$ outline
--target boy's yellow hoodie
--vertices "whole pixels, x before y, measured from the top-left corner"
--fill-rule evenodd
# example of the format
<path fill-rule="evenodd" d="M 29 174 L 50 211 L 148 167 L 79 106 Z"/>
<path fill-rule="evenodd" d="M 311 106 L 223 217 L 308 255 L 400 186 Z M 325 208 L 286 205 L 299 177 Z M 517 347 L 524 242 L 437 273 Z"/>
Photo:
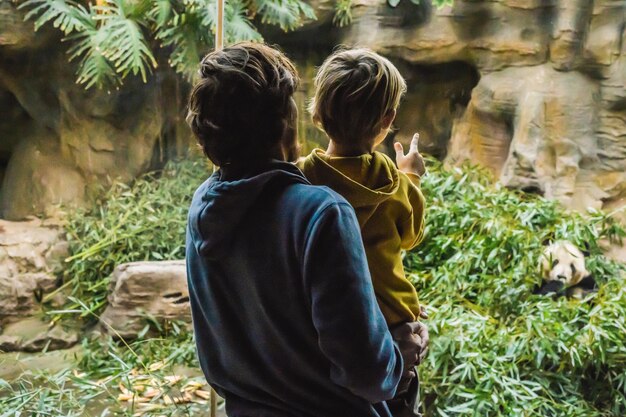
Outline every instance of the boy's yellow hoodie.
<path fill-rule="evenodd" d="M 329 157 L 320 149 L 316 149 L 308 156 L 297 163 L 311 184 L 328 186 L 343 196 L 354 207 L 359 223 L 373 283 L 379 306 L 390 327 L 399 323 L 418 320 L 420 309 L 416 290 L 405 276 L 401 256 L 401 249 L 407 250 L 416 246 L 423 239 L 425 200 L 419 188 L 420 181 L 419 176 L 400 172 L 389 157 L 379 152 L 352 157 Z"/>

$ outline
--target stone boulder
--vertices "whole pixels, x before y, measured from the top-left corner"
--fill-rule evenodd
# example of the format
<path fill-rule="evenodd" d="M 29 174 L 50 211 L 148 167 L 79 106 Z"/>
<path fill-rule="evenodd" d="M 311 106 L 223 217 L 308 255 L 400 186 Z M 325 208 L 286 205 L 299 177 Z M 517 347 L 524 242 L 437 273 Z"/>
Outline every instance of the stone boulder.
<path fill-rule="evenodd" d="M 600 166 L 596 130 L 598 126 L 599 84 L 578 72 L 559 72 L 549 65 L 530 67 L 510 68 L 485 75 L 473 91 L 470 103 L 464 114 L 456 124 L 451 140 L 448 161 L 453 164 L 468 160 L 490 168 L 499 175 L 503 184 L 516 188 L 539 191 L 547 197 L 557 199 L 568 206 L 584 210 L 588 207 L 601 208 L 601 201 L 609 196 L 602 186 L 602 175 L 604 171 Z"/>
<path fill-rule="evenodd" d="M 44 221 L 35 219 L 23 222 L 12 222 L 0 220 L 0 351 L 23 351 L 32 352 L 67 348 L 78 342 L 78 336 L 76 332 L 63 329 L 58 326 L 50 327 L 49 323 L 43 322 L 40 317 L 43 313 L 42 302 L 48 296 L 50 302 L 57 305 L 62 304 L 64 300 L 60 299 L 60 295 L 52 295 L 59 283 L 57 276 L 61 269 L 64 260 L 68 255 L 68 245 L 64 238 L 64 232 L 60 223 L 52 220 Z"/>
<path fill-rule="evenodd" d="M 50 351 L 70 348 L 78 342 L 78 332 L 64 329 L 59 325 L 51 326 L 47 323 L 36 317 L 30 317 L 8 325 L 0 336 L 0 351 L 5 352 L 11 352 L 15 351 L 30 352 Z"/>
<path fill-rule="evenodd" d="M 41 310 L 40 303 L 43 297 L 57 287 L 57 279 L 55 275 L 60 269 L 63 261 L 68 256 L 68 245 L 64 238 L 63 230 L 59 224 L 53 221 L 43 221 L 35 219 L 25 222 L 11 222 L 0 220 L 0 327 L 4 326 L 19 319 L 36 314 Z"/>
<path fill-rule="evenodd" d="M 112 335 L 124 338 L 134 338 L 153 320 L 162 323 L 167 320 L 181 320 L 187 322 L 191 320 L 185 261 L 136 262 L 119 265 L 115 269 L 111 277 L 108 305 L 101 317 L 100 322 L 104 330 Z"/>

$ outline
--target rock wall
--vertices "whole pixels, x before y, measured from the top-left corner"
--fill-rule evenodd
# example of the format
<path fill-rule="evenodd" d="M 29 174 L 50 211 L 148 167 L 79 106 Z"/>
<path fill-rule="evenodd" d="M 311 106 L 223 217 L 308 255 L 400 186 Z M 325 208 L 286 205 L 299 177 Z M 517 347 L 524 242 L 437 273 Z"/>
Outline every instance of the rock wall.
<path fill-rule="evenodd" d="M 507 186 L 538 192 L 560 201 L 569 207 L 583 210 L 590 207 L 612 210 L 626 204 L 626 2 L 622 0 L 455 0 L 453 6 L 436 9 L 427 0 L 418 5 L 406 0 L 393 9 L 383 0 L 355 0 L 353 9 L 354 23 L 343 29 L 332 28 L 328 2 L 320 1 L 321 19 L 296 33 L 287 35 L 269 34 L 270 39 L 283 45 L 299 59 L 304 47 L 330 52 L 333 44 L 367 46 L 389 57 L 407 78 L 409 91 L 398 113 L 396 138 L 407 143 L 414 131 L 420 131 L 423 150 L 454 165 L 468 161 L 486 166 Z"/>
<path fill-rule="evenodd" d="M 626 204 L 626 3 L 622 0 L 455 0 L 454 6 L 437 9 L 426 0 L 417 5 L 405 0 L 393 9 L 383 0 L 354 0 L 354 24 L 342 29 L 332 26 L 333 1 L 312 1 L 319 19 L 289 35 L 262 26 L 266 39 L 280 44 L 300 63 L 305 85 L 297 100 L 304 109 L 314 68 L 339 43 L 371 47 L 391 58 L 406 76 L 410 89 L 397 117 L 398 139 L 407 142 L 415 130 L 420 130 L 423 150 L 454 165 L 469 161 L 489 167 L 505 185 L 544 194 L 578 210 L 592 207 L 613 210 Z M 117 177 L 127 182 L 164 159 L 190 142 L 183 118 L 185 88 L 169 70 L 159 70 L 146 85 L 130 78 L 122 91 L 85 91 L 74 83 L 73 69 L 54 29 L 36 34 L 10 1 L 0 2 L 0 106 L 4 111 L 0 128 L 0 218 L 20 219 L 30 214 L 50 214 L 58 203 L 82 204 L 93 190 Z M 301 135 L 312 144 L 323 144 L 324 138 L 311 127 L 303 113 Z"/>
<path fill-rule="evenodd" d="M 403 1 L 397 9 L 391 9 L 378 2 L 362 1 L 355 8 L 357 19 L 345 36 L 346 42 L 367 45 L 409 66 L 462 62 L 478 71 L 480 78 L 465 108 L 450 114 L 452 125 L 445 159 L 454 165 L 467 161 L 488 166 L 507 186 L 540 192 L 573 208 L 584 209 L 589 207 L 611 209 L 626 203 L 626 2 L 611 0 L 525 0 L 471 1 L 455 0 L 454 6 L 436 10 L 424 2 L 419 6 Z M 403 109 L 398 121 L 402 139 L 407 140 L 412 130 L 427 130 L 423 136 L 432 148 L 440 146 L 442 134 L 402 114 L 421 111 L 411 106 Z M 432 97 L 427 89 L 409 93 L 405 106 L 416 100 L 413 96 Z"/>
<path fill-rule="evenodd" d="M 23 14 L 17 11 L 11 1 L 1 1 L 0 6 L 0 108 L 4 111 L 0 123 L 0 219 L 22 219 L 29 215 L 52 215 L 58 204 L 73 205 L 83 204 L 91 193 L 114 180 L 129 181 L 149 169 L 156 167 L 170 157 L 186 150 L 190 137 L 184 127 L 184 104 L 187 86 L 168 70 L 156 72 L 146 85 L 137 79 L 127 79 L 123 89 L 108 91 L 93 89 L 87 91 L 75 83 L 75 64 L 68 64 L 65 44 L 60 42 L 58 33 L 53 29 L 43 29 L 35 35 L 32 23 L 23 21 Z"/>

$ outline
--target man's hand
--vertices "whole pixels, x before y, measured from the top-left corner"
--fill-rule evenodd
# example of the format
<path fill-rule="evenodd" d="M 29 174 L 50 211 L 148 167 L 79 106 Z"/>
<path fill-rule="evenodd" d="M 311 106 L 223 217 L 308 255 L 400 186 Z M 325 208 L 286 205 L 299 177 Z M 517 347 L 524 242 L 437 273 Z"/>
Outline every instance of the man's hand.
<path fill-rule="evenodd" d="M 416 174 L 421 177 L 426 171 L 424 161 L 418 150 L 419 137 L 419 133 L 415 133 L 413 137 L 410 146 L 409 151 L 405 156 L 404 153 L 402 144 L 398 142 L 394 143 L 394 148 L 396 152 L 396 160 L 399 170 L 406 173 Z"/>
<path fill-rule="evenodd" d="M 405 372 L 411 372 L 411 368 L 416 365 L 420 364 L 425 357 L 427 352 L 429 340 L 428 328 L 422 322 L 407 322 L 393 328 L 391 333 L 399 348 L 404 362 Z"/>
<path fill-rule="evenodd" d="M 429 334 L 427 326 L 423 323 L 419 322 L 410 323 L 416 325 L 414 330 L 417 334 L 421 340 L 421 348 L 418 361 L 418 364 L 421 364 L 425 358 L 428 352 L 429 342 Z"/>

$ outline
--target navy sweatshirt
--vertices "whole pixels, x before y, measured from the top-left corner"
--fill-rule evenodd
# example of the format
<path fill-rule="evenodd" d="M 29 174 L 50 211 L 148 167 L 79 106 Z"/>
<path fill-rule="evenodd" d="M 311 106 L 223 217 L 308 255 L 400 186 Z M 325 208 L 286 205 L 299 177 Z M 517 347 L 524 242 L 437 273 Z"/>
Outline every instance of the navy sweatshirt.
<path fill-rule="evenodd" d="M 235 181 L 222 181 L 220 172 L 215 173 L 196 191 L 190 208 L 187 232 L 187 266 L 191 308 L 199 361 L 207 380 L 226 401 L 226 413 L 231 417 L 359 417 L 390 416 L 384 400 L 392 398 L 402 372 L 402 359 L 391 337 L 375 299 L 358 225 L 353 209 L 343 198 L 328 188 L 312 186 L 291 163 L 273 162 L 255 176 Z"/>

